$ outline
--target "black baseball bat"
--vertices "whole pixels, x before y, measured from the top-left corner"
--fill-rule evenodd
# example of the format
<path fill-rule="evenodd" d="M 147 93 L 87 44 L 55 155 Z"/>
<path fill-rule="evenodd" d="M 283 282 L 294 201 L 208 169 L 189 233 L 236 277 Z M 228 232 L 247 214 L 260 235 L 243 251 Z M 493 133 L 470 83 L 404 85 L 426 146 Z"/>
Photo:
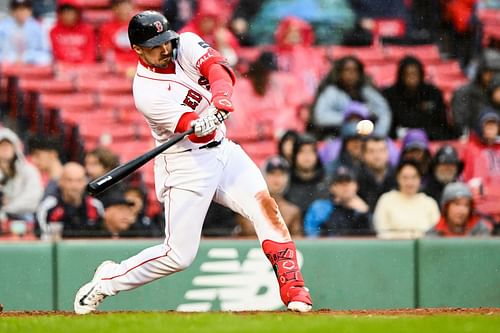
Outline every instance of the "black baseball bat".
<path fill-rule="evenodd" d="M 168 141 L 154 148 L 142 155 L 124 164 L 118 166 L 102 176 L 88 183 L 87 188 L 88 193 L 92 195 L 97 195 L 120 181 L 141 167 L 149 161 L 186 137 L 194 132 L 194 128 L 190 128 L 190 129 L 178 134 L 173 135 Z"/>

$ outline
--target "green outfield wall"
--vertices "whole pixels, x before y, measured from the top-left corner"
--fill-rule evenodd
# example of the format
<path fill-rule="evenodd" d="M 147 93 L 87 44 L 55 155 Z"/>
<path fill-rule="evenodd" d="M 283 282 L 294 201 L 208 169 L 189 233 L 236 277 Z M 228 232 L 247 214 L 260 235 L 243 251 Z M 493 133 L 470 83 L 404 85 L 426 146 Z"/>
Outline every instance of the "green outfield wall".
<path fill-rule="evenodd" d="M 297 240 L 299 262 L 317 308 L 346 309 L 381 309 L 449 306 L 458 307 L 500 306 L 500 239 L 473 240 L 469 239 L 432 239 L 399 241 L 335 239 Z M 110 298 L 102 305 L 102 310 L 169 310 L 192 311 L 229 310 L 273 310 L 282 308 L 274 274 L 257 241 L 247 240 L 203 240 L 195 262 L 187 270 L 159 280 L 137 289 Z M 90 279 L 96 266 L 104 260 L 120 261 L 150 246 L 158 244 L 161 240 L 76 240 L 54 243 L 32 242 L 0 244 L 0 303 L 4 304 L 5 310 L 71 310 L 74 295 L 78 287 Z"/>

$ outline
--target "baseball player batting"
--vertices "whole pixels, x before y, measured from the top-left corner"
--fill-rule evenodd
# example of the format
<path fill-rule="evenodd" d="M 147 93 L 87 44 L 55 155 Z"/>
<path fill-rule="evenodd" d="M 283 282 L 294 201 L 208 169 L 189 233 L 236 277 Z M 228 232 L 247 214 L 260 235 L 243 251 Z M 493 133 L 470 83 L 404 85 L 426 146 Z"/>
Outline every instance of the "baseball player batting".
<path fill-rule="evenodd" d="M 154 11 L 144 11 L 134 16 L 129 23 L 128 32 L 130 42 L 139 59 L 133 86 L 133 92 L 136 108 L 144 115 L 158 146 L 173 135 L 194 128 L 194 133 L 155 158 L 154 168 L 156 193 L 165 210 L 165 240 L 163 244 L 147 248 L 138 254 L 119 263 L 105 261 L 97 269 L 91 281 L 80 288 L 76 294 L 73 308 L 78 315 L 94 312 L 103 300 L 120 292 L 132 289 L 187 268 L 195 258 L 200 243 L 202 226 L 208 208 L 212 200 L 228 207 L 252 221 L 264 252 L 275 270 L 282 300 L 289 310 L 301 312 L 311 311 L 312 301 L 308 290 L 305 286 L 297 261 L 296 248 L 274 200 L 270 196 L 259 169 L 239 146 L 225 137 L 225 126 L 223 122 L 233 110 L 231 98 L 235 75 L 223 57 L 195 34 L 187 32 L 180 35 L 169 29 L 169 23 L 163 15 Z"/>

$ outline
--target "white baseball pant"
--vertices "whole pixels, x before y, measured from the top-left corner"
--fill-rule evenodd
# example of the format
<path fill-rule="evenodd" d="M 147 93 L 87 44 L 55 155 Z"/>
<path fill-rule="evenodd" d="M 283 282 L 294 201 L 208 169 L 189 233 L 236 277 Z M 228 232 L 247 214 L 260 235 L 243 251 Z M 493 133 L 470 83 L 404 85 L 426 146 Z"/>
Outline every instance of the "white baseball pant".
<path fill-rule="evenodd" d="M 157 194 L 160 200 L 164 202 L 165 214 L 165 240 L 163 244 L 147 248 L 138 254 L 123 261 L 119 264 L 106 266 L 101 283 L 103 292 L 108 295 L 114 295 L 118 292 L 135 288 L 157 279 L 185 269 L 192 263 L 199 247 L 203 222 L 212 198 L 217 202 L 228 207 L 252 221 L 261 244 L 266 239 L 281 243 L 292 240 L 274 200 L 269 196 L 266 184 L 258 168 L 239 145 L 225 139 L 218 147 L 207 149 L 196 149 L 190 152 L 176 153 L 162 153 L 155 161 L 155 178 Z"/>

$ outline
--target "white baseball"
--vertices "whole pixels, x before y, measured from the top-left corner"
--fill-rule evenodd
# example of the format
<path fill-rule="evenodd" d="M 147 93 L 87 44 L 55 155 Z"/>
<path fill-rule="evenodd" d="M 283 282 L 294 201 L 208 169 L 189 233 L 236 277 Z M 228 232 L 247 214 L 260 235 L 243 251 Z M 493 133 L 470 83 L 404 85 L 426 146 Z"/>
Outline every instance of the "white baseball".
<path fill-rule="evenodd" d="M 372 121 L 368 120 L 363 120 L 359 121 L 356 127 L 357 131 L 358 134 L 363 135 L 369 135 L 373 132 L 374 128 L 374 125 Z"/>

